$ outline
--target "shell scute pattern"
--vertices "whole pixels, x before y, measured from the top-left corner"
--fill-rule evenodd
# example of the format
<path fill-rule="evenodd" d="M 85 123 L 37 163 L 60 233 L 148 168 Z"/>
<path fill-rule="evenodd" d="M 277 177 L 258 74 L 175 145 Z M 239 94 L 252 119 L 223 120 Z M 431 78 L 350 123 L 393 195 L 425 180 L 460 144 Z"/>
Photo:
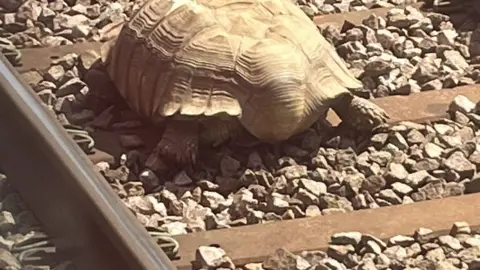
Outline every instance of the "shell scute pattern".
<path fill-rule="evenodd" d="M 333 48 L 317 31 L 314 25 L 302 11 L 286 0 L 178 0 L 172 1 L 160 0 L 150 0 L 133 17 L 121 33 L 112 51 L 107 69 L 119 91 L 135 111 L 153 120 L 176 115 L 197 116 L 209 116 L 221 113 L 237 117 L 245 128 L 258 138 L 265 140 L 283 140 L 312 124 L 319 117 L 318 112 L 340 93 L 349 91 L 343 87 L 361 85 L 348 70 Z"/>

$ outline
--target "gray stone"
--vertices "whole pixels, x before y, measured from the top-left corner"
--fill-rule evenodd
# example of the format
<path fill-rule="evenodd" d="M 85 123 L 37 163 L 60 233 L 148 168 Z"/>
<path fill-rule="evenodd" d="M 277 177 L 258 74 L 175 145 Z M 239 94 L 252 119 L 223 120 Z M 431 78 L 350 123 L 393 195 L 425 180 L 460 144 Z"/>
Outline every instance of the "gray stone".
<path fill-rule="evenodd" d="M 383 189 L 386 185 L 386 181 L 383 176 L 379 175 L 372 175 L 367 178 L 366 179 L 361 185 L 362 190 L 367 191 L 371 194 L 377 193 L 378 192 Z"/>
<path fill-rule="evenodd" d="M 480 257 L 480 246 L 475 246 L 463 250 L 458 253 L 458 258 L 464 262 L 468 264 Z"/>
<path fill-rule="evenodd" d="M 418 171 L 414 173 L 409 174 L 405 180 L 405 184 L 406 184 L 415 189 L 416 188 L 424 184 L 427 179 L 431 177 L 431 176 L 427 171 L 423 170 L 424 171 Z"/>
<path fill-rule="evenodd" d="M 394 66 L 389 62 L 382 60 L 375 60 L 367 63 L 367 64 L 364 71 L 366 76 L 373 76 L 371 77 L 379 76 L 385 74 L 387 74 L 394 69 Z"/>
<path fill-rule="evenodd" d="M 395 132 L 390 138 L 389 140 L 390 142 L 391 143 L 397 147 L 398 147 L 399 150 L 405 150 L 409 147 L 407 142 L 403 136 L 398 132 Z"/>
<path fill-rule="evenodd" d="M 437 123 L 433 125 L 433 126 L 436 132 L 441 135 L 450 135 L 454 130 L 450 125 L 439 123 Z"/>
<path fill-rule="evenodd" d="M 425 138 L 423 134 L 419 131 L 415 129 L 412 129 L 407 135 L 407 140 L 409 144 L 420 144 L 424 142 L 425 140 Z"/>
<path fill-rule="evenodd" d="M 414 234 L 414 237 L 417 242 L 421 244 L 429 242 L 429 241 L 435 237 L 432 230 L 430 229 L 421 227 L 416 230 Z"/>
<path fill-rule="evenodd" d="M 444 64 L 450 67 L 455 70 L 465 70 L 469 65 L 465 59 L 460 53 L 460 52 L 453 50 L 448 50 L 443 52 L 443 59 L 445 60 Z"/>
<path fill-rule="evenodd" d="M 65 74 L 65 70 L 62 65 L 52 65 L 47 71 L 44 76 L 44 79 L 51 82 L 57 84 L 55 85 L 59 85 L 61 81 Z"/>
<path fill-rule="evenodd" d="M 416 240 L 412 237 L 401 235 L 396 235 L 398 236 L 391 237 L 389 240 L 389 244 L 393 246 L 397 245 L 403 247 L 407 247 L 412 245 L 415 241 Z"/>
<path fill-rule="evenodd" d="M 402 164 L 392 162 L 388 165 L 388 169 L 387 173 L 385 177 L 387 181 L 391 183 L 399 181 L 403 181 L 409 176 L 408 172 Z"/>
<path fill-rule="evenodd" d="M 445 29 L 440 31 L 439 32 L 437 36 L 437 37 L 439 44 L 446 45 L 453 47 L 455 46 L 455 39 L 458 35 L 458 34 L 455 30 L 451 29 Z"/>
<path fill-rule="evenodd" d="M 423 158 L 425 159 L 418 160 L 412 168 L 413 171 L 423 171 L 423 170 L 427 171 L 431 171 L 436 170 L 439 168 L 440 168 L 440 164 L 437 160 L 428 158 Z"/>
<path fill-rule="evenodd" d="M 278 249 L 271 255 L 265 260 L 263 261 L 262 265 L 263 269 L 270 270 L 283 270 L 296 269 L 297 263 L 297 256 L 296 256 L 287 250 L 282 248 L 281 248 L 279 249 Z"/>
<path fill-rule="evenodd" d="M 313 217 L 322 215 L 321 211 L 318 206 L 314 205 L 310 205 L 306 208 L 305 212 L 305 216 L 308 217 Z"/>
<path fill-rule="evenodd" d="M 455 270 L 460 269 L 456 267 L 449 262 L 445 260 L 446 261 L 441 261 L 435 262 L 434 266 L 434 269 L 439 270 Z"/>
<path fill-rule="evenodd" d="M 295 165 L 291 166 L 288 166 L 281 169 L 277 171 L 277 173 L 283 175 L 289 180 L 297 179 L 302 178 L 307 178 L 308 176 L 307 171 L 307 167 L 302 165 Z"/>
<path fill-rule="evenodd" d="M 436 249 L 429 250 L 425 255 L 425 259 L 426 259 L 433 262 L 437 262 L 444 261 L 446 258 L 445 254 L 442 248 L 434 248 Z"/>
<path fill-rule="evenodd" d="M 443 148 L 434 143 L 429 142 L 429 143 L 426 144 L 424 149 L 426 156 L 430 157 L 431 158 L 436 158 L 440 157 L 443 151 Z"/>
<path fill-rule="evenodd" d="M 394 260 L 401 262 L 402 261 L 407 257 L 407 253 L 405 248 L 402 247 L 397 245 L 398 246 L 394 246 L 388 247 L 384 250 L 383 254 L 385 254 L 389 259 Z"/>
<path fill-rule="evenodd" d="M 466 247 L 471 247 L 480 246 L 480 238 L 476 237 L 470 237 L 468 238 L 463 242 Z"/>
<path fill-rule="evenodd" d="M 378 133 L 373 136 L 372 135 L 371 141 L 372 145 L 378 150 L 379 150 L 384 146 L 388 139 L 389 135 L 388 133 Z"/>
<path fill-rule="evenodd" d="M 402 196 L 405 195 L 410 194 L 413 190 L 411 187 L 403 183 L 399 182 L 396 182 L 391 185 L 393 190 L 398 194 Z"/>
<path fill-rule="evenodd" d="M 434 79 L 432 80 L 427 82 L 421 86 L 421 90 L 426 91 L 436 90 L 440 90 L 443 88 L 443 84 L 441 80 L 439 79 Z"/>
<path fill-rule="evenodd" d="M 462 113 L 467 114 L 473 111 L 476 105 L 476 104 L 466 97 L 462 95 L 457 95 L 450 104 L 449 107 L 449 111 L 453 113 L 457 111 L 461 112 Z"/>
<path fill-rule="evenodd" d="M 155 211 L 153 205 L 150 200 L 149 201 L 146 197 L 140 196 L 130 196 L 132 197 L 127 197 L 125 202 L 128 207 L 136 212 L 147 215 L 152 215 Z"/>
<path fill-rule="evenodd" d="M 202 204 L 203 205 L 210 208 L 214 211 L 217 210 L 222 203 L 225 202 L 225 198 L 220 194 L 216 192 L 210 191 L 204 191 L 203 194 L 201 202 Z"/>
<path fill-rule="evenodd" d="M 14 219 L 12 213 L 11 213 L 7 211 L 1 211 L 0 214 L 0 232 L 1 232 L 5 233 L 10 231 L 14 228 L 15 224 L 16 224 Z"/>
<path fill-rule="evenodd" d="M 476 171 L 476 167 L 468 160 L 462 152 L 458 151 L 456 151 L 448 157 L 445 161 L 443 165 L 447 168 L 451 170 L 455 171 L 464 177 L 472 177 Z"/>
<path fill-rule="evenodd" d="M 343 232 L 341 233 L 336 233 L 331 236 L 331 243 L 334 245 L 351 245 L 355 246 L 359 244 L 362 238 L 362 234 L 359 232 Z"/>
<path fill-rule="evenodd" d="M 339 195 L 330 194 L 326 193 L 328 194 L 321 195 L 319 198 L 319 205 L 322 209 L 329 208 L 336 208 L 343 209 L 347 211 L 351 211 L 354 209 L 353 208 L 350 201 L 343 197 L 337 196 Z M 323 209 L 322 212 L 323 214 Z"/>
<path fill-rule="evenodd" d="M 384 49 L 390 49 L 393 45 L 394 44 L 396 39 L 392 32 L 386 29 L 378 29 L 380 30 L 376 31 L 376 35 L 378 42 L 382 45 Z"/>
<path fill-rule="evenodd" d="M 387 165 L 390 161 L 392 158 L 392 154 L 389 152 L 383 151 L 379 151 L 377 152 L 371 153 L 371 155 L 369 157 L 370 160 L 378 164 L 383 167 Z"/>
<path fill-rule="evenodd" d="M 379 198 L 384 200 L 392 204 L 400 204 L 402 203 L 402 199 L 391 189 L 384 189 L 379 192 L 378 195 Z"/>
<path fill-rule="evenodd" d="M 319 203 L 318 197 L 313 194 L 302 188 L 299 188 L 293 197 L 294 199 L 298 199 L 300 201 L 305 205 L 315 205 Z M 277 200 L 276 202 L 278 203 L 282 202 Z"/>
<path fill-rule="evenodd" d="M 0 249 L 0 269 L 18 270 L 22 269 L 22 267 L 20 263 L 15 256 L 11 254 L 8 250 L 1 248 Z"/>
<path fill-rule="evenodd" d="M 455 236 L 458 234 L 469 234 L 472 232 L 468 223 L 463 221 L 458 221 L 453 224 L 450 233 L 450 235 Z"/>
<path fill-rule="evenodd" d="M 463 248 L 459 240 L 449 235 L 443 235 L 438 237 L 439 243 L 441 245 L 449 248 L 453 250 L 457 251 Z"/>
<path fill-rule="evenodd" d="M 323 194 L 327 193 L 327 187 L 323 182 L 319 182 L 303 178 L 299 180 L 299 186 L 303 188 L 317 197 Z"/>
<path fill-rule="evenodd" d="M 267 197 L 267 206 L 268 210 L 277 214 L 283 214 L 289 207 L 289 202 L 284 199 L 280 196 L 276 194 L 272 194 Z M 313 198 L 317 198 L 315 197 L 310 197 Z"/>
<path fill-rule="evenodd" d="M 344 261 L 347 257 L 349 254 L 353 254 L 355 251 L 355 247 L 352 245 L 334 245 L 330 244 L 327 250 L 327 255 L 332 258 L 338 261 Z"/>
<path fill-rule="evenodd" d="M 173 235 L 178 235 L 187 234 L 187 229 L 186 231 L 187 226 L 188 225 L 182 222 L 179 222 L 175 221 L 177 222 L 166 223 L 168 224 L 164 224 L 159 228 L 165 229 L 168 234 Z"/>
<path fill-rule="evenodd" d="M 235 268 L 231 260 L 227 256 L 223 249 L 211 246 L 200 246 L 197 250 L 195 256 L 196 260 L 202 267 L 213 268 L 222 268 L 233 269 Z"/>

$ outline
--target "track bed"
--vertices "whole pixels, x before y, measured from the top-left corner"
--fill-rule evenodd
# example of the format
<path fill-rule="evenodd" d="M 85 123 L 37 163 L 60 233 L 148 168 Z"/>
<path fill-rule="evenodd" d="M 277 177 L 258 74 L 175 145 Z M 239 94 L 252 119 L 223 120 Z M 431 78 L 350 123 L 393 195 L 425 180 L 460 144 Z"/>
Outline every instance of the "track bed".
<path fill-rule="evenodd" d="M 26 92 L 46 107 L 46 111 L 26 117 L 28 106 L 16 88 L 6 91 L 5 112 L 15 107 L 20 120 L 8 119 L 4 124 L 13 130 L 3 138 L 24 143 L 17 158 L 2 157 L 2 163 L 16 178 L 25 179 L 26 172 L 14 168 L 30 150 L 35 156 L 29 164 L 33 171 L 41 171 L 42 189 L 24 180 L 15 184 L 52 236 L 73 242 L 64 249 L 81 253 L 73 262 L 90 268 L 127 269 L 192 268 L 192 262 L 203 256 L 196 250 L 201 246 L 219 246 L 235 265 L 248 269 L 262 269 L 259 265 L 244 265 L 263 262 L 263 269 L 273 269 L 272 254 L 282 248 L 286 249 L 277 261 L 310 251 L 323 251 L 332 254 L 331 237 L 334 233 L 357 232 L 386 241 L 397 235 L 410 235 L 420 227 L 427 227 L 436 235 L 449 233 L 454 222 L 467 222 L 473 231 L 480 226 L 480 209 L 476 205 L 480 198 L 480 179 L 477 173 L 480 163 L 480 119 L 475 103 L 480 101 L 480 74 L 473 36 L 477 30 L 465 26 L 473 21 L 462 14 L 442 18 L 423 38 L 438 42 L 433 48 L 417 44 L 419 32 L 405 27 L 389 25 L 388 32 L 377 29 L 368 22 L 395 23 L 390 17 L 393 13 L 432 19 L 426 11 L 415 13 L 420 4 L 415 4 L 402 11 L 384 8 L 314 17 L 314 21 L 366 87 L 356 95 L 371 98 L 391 116 L 388 125 L 377 130 L 374 135 L 352 134 L 342 129 L 338 117 L 331 112 L 328 117 L 330 124 L 320 123 L 308 131 L 276 146 L 240 147 L 226 146 L 204 152 L 200 168 L 191 176 L 180 170 L 172 180 L 151 193 L 145 191 L 139 169 L 142 160 L 159 140 L 160 129 L 143 123 L 127 110 L 115 106 L 101 116 L 80 105 L 89 88 L 81 81 L 86 51 L 99 52 L 100 42 L 79 43 L 55 48 L 27 48 L 21 50 L 22 59 L 17 69 L 30 87 Z M 68 138 L 57 121 L 74 123 L 85 128 L 96 141 L 93 152 L 86 155 Z M 177 255 L 168 262 L 156 242 L 142 226 L 154 235 L 153 231 L 174 236 L 175 241 L 162 246 L 167 253 Z M 397 66 L 367 74 L 370 63 L 386 60 L 384 55 L 394 55 Z M 58 203 L 45 199 L 55 196 L 54 187 L 66 191 L 55 199 L 65 203 L 62 220 L 48 210 Z M 459 268 L 475 269 L 475 259 L 459 262 L 447 261 L 448 256 L 436 263 L 449 263 Z M 397 47 L 385 48 L 383 35 L 406 39 Z M 332 269 L 349 269 L 362 266 L 336 256 L 337 266 Z M 41 134 L 38 141 L 28 142 L 28 133 Z M 49 173 L 37 164 L 43 159 L 44 164 L 55 169 Z M 436 66 L 429 74 L 422 73 L 425 66 Z M 371 259 L 378 265 L 379 252 Z M 429 252 L 429 245 L 421 251 L 422 256 Z M 204 258 L 203 267 L 212 267 Z M 381 46 L 368 45 L 371 40 Z M 399 267 L 407 263 L 399 259 Z M 358 250 L 355 256 L 365 256 Z M 413 48 L 406 40 L 412 40 Z"/>

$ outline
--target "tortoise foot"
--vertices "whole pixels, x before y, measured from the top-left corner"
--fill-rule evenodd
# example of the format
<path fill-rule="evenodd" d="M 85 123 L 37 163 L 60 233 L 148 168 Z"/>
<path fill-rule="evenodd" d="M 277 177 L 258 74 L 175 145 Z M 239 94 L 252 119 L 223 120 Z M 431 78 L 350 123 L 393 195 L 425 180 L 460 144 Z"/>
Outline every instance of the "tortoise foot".
<path fill-rule="evenodd" d="M 384 110 L 375 104 L 370 101 L 366 99 L 349 94 L 344 96 L 340 98 L 337 104 L 333 108 L 342 121 L 346 126 L 351 127 L 358 131 L 372 131 L 378 126 L 385 123 L 390 117 Z"/>
<path fill-rule="evenodd" d="M 167 123 L 167 126 L 164 134 L 152 153 L 147 160 L 145 165 L 158 175 L 160 174 L 164 175 L 171 172 L 179 167 L 191 167 L 196 163 L 198 155 L 198 129 L 197 124 L 192 121 L 172 121 Z"/>
<path fill-rule="evenodd" d="M 168 173 L 170 165 L 169 167 L 167 163 L 166 164 L 166 159 L 161 155 L 158 147 L 156 147 L 153 151 L 148 157 L 145 163 L 145 167 L 146 167 L 151 170 L 158 176 L 164 176 Z"/>
<path fill-rule="evenodd" d="M 351 101 L 349 109 L 349 124 L 355 128 L 360 131 L 369 131 L 380 125 L 385 123 L 390 117 L 384 110 L 369 100 L 354 96 Z"/>

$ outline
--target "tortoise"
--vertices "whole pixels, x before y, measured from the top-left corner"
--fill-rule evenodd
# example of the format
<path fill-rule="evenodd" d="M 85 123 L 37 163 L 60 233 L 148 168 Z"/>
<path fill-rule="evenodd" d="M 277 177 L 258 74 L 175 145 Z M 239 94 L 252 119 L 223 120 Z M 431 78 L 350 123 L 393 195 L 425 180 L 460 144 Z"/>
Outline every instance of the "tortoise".
<path fill-rule="evenodd" d="M 271 143 L 280 142 L 304 131 L 321 118 L 326 118 L 327 110 L 331 107 L 346 125 L 358 131 L 368 131 L 385 122 L 389 117 L 385 111 L 366 99 L 354 95 L 348 90 L 362 88 L 362 83 L 354 77 L 333 47 L 320 33 L 314 24 L 301 9 L 289 0 L 148 0 L 131 18 L 125 25 L 119 24 L 117 30 L 118 36 L 102 47 L 101 63 L 96 72 L 106 72 L 110 81 L 133 111 L 155 123 L 165 123 L 165 131 L 155 149 L 146 162 L 146 166 L 155 172 L 169 164 L 184 166 L 196 163 L 199 141 L 218 144 L 241 134 L 243 130 L 262 142 Z"/>

